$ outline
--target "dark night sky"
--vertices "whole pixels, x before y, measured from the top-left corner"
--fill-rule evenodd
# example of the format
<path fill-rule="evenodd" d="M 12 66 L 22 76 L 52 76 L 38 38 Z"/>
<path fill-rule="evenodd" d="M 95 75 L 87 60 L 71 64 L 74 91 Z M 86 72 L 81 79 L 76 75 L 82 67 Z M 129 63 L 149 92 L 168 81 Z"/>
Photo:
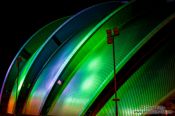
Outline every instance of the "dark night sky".
<path fill-rule="evenodd" d="M 7 70 L 9 66 L 15 55 L 23 44 L 25 43 L 27 39 L 39 29 L 50 22 L 54 20 L 65 16 L 72 15 L 82 10 L 83 9 L 98 3 L 101 2 L 108 1 L 110 0 L 65 0 L 61 1 L 59 0 L 55 1 L 49 0 L 47 2 L 34 0 L 36 1 L 27 0 L 22 1 L 7 1 L 3 3 L 0 3 L 0 35 L 0 84 L 0 88 Z"/>

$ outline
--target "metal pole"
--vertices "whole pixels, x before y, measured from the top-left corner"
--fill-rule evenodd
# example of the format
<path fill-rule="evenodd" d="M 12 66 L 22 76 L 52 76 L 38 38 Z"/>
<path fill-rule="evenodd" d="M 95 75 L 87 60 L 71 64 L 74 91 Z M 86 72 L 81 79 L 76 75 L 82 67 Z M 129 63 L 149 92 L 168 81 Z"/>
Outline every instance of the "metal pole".
<path fill-rule="evenodd" d="M 114 71 L 114 93 L 115 95 L 113 100 L 115 103 L 116 109 L 115 107 L 116 111 L 116 116 L 118 116 L 118 108 L 117 103 L 119 100 L 117 97 L 117 87 L 116 76 L 116 72 L 115 67 L 116 69 L 115 56 L 115 42 L 114 37 L 118 35 L 119 35 L 119 31 L 117 27 L 113 29 L 113 33 L 112 30 L 108 29 L 107 31 L 106 29 L 107 37 L 107 42 L 108 44 L 112 44 L 113 46 L 112 52 L 113 56 L 113 63 L 114 67 L 113 65 Z"/>
<path fill-rule="evenodd" d="M 116 69 L 115 56 L 115 45 L 114 36 L 113 39 L 113 58 L 114 72 L 114 88 L 115 98 L 114 98 L 116 109 L 115 108 L 116 112 L 116 116 L 118 116 L 118 111 L 117 100 L 118 102 L 117 95 L 117 89 L 116 76 L 116 72 L 115 67 Z"/>
<path fill-rule="evenodd" d="M 17 75 L 16 84 L 17 82 L 16 89 L 16 96 L 15 109 L 15 115 L 17 115 L 17 102 L 18 90 L 18 83 L 19 71 L 19 60 L 17 58 Z"/>
<path fill-rule="evenodd" d="M 17 71 L 16 85 L 16 99 L 15 106 L 15 110 L 14 114 L 17 115 L 17 103 L 18 89 L 18 79 L 20 71 L 19 72 L 20 68 L 19 70 L 20 63 L 22 60 L 21 56 L 20 58 L 19 56 L 16 61 Z"/>

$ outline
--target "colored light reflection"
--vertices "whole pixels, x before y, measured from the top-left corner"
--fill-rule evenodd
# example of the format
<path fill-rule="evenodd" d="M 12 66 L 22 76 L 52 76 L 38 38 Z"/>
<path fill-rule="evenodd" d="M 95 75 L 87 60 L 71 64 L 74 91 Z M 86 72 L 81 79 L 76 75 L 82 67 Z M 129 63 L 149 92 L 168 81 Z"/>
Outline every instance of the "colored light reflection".
<path fill-rule="evenodd" d="M 118 103 L 118 109 L 119 115 L 130 116 L 138 116 L 146 114 L 148 112 L 157 106 L 159 107 L 163 107 L 165 106 L 160 106 L 158 105 L 160 101 L 163 98 L 171 91 L 175 90 L 174 89 L 175 78 L 173 78 L 175 75 L 175 71 L 174 73 L 175 66 L 172 66 L 172 63 L 174 63 L 175 56 L 173 51 L 172 50 L 173 45 L 174 47 L 175 41 L 175 40 L 172 39 L 169 43 L 164 44 L 157 52 L 146 61 L 145 62 L 133 75 L 121 86 L 117 92 L 118 98 L 120 98 L 120 100 Z M 104 106 L 98 113 L 97 116 L 111 115 L 115 115 L 115 105 L 113 101 L 114 96 L 112 96 Z M 139 43 L 142 44 L 153 35 L 163 27 L 168 21 L 169 20 L 173 19 L 173 17 L 171 16 L 169 17 L 163 21 L 155 28 Z M 154 111 L 155 114 L 161 115 L 159 111 Z M 136 47 L 140 48 L 139 46 Z M 167 53 L 168 50 L 168 55 Z"/>
<path fill-rule="evenodd" d="M 75 19 L 80 17 L 82 21 L 82 27 L 81 31 L 77 32 L 76 31 L 78 30 L 74 30 L 75 35 L 71 35 L 71 39 L 66 43 L 52 55 L 42 71 L 35 84 L 28 99 L 24 109 L 28 109 L 23 111 L 23 113 L 30 114 L 34 114 L 39 115 L 40 112 L 43 105 L 53 86 L 56 82 L 56 81 L 68 63 L 74 55 L 87 40 L 91 34 L 91 31 L 98 21 L 102 19 L 100 18 L 104 16 L 116 6 L 116 2 L 115 4 L 109 3 L 111 4 L 103 4 L 104 7 L 98 7 L 100 6 L 94 7 L 94 9 L 98 9 L 97 17 L 90 20 L 86 17 L 80 15 L 80 16 L 75 17 Z M 36 105 L 39 107 L 35 107 L 35 110 L 32 110 L 36 103 L 34 102 L 36 94 L 38 94 L 38 91 L 42 92 L 42 95 L 40 95 L 40 98 Z M 93 8 L 86 12 L 88 13 L 87 14 L 91 13 Z M 108 6 L 108 5 L 112 7 L 107 9 L 106 10 L 106 6 Z M 93 14 L 92 14 L 90 15 L 95 15 Z M 73 22 L 71 23 L 76 23 L 74 22 Z M 67 40 L 67 38 L 64 39 Z"/>
<path fill-rule="evenodd" d="M 117 38 L 115 50 L 117 51 L 116 59 L 117 65 L 117 71 L 119 71 L 125 64 L 137 51 L 143 45 L 149 40 L 145 37 L 149 33 L 159 21 L 149 18 L 146 16 L 134 18 L 135 13 L 132 14 L 129 8 L 123 10 L 117 13 L 121 7 L 110 14 L 106 17 L 100 22 L 101 18 L 97 21 L 93 21 L 85 26 L 77 31 L 74 31 L 77 33 L 66 37 L 71 39 L 69 41 L 65 42 L 63 46 L 55 51 L 44 66 L 39 76 L 38 77 L 34 86 L 32 89 L 26 104 L 23 110 L 23 113 L 35 115 L 39 115 L 42 108 L 52 88 L 58 79 L 62 77 L 61 79 L 70 80 L 68 85 L 65 84 L 55 96 L 55 100 L 48 114 L 55 115 L 83 115 L 94 101 L 99 94 L 113 78 L 111 74 L 112 74 L 113 66 L 111 50 L 112 50 L 111 46 L 106 45 L 106 41 L 105 28 L 113 28 L 113 26 L 117 24 L 120 29 L 120 36 Z M 18 95 L 21 88 L 26 75 L 32 64 L 34 60 L 37 55 L 34 54 L 29 60 L 26 64 L 21 73 L 19 79 L 20 81 L 18 91 Z M 9 113 L 13 112 L 15 101 L 14 102 L 15 91 L 16 85 L 14 85 L 11 97 L 8 105 L 8 109 Z M 126 115 L 131 114 L 133 109 L 126 108 L 122 110 L 126 112 L 121 115 Z M 66 67 L 73 70 L 68 71 L 67 70 L 68 74 L 59 75 L 64 72 Z M 111 109 L 109 113 L 113 114 L 115 110 Z M 128 94 L 126 90 L 131 87 L 125 87 L 128 88 L 123 92 Z M 127 99 L 125 99 L 127 103 L 131 102 Z M 150 26 L 148 28 L 147 23 L 149 22 Z M 137 106 L 135 107 L 133 104 L 133 108 L 139 108 Z M 98 14 L 96 11 L 95 15 Z M 62 33 L 63 35 L 66 33 Z M 45 44 L 41 45 L 44 46 Z"/>
<path fill-rule="evenodd" d="M 31 66 L 35 59 L 38 54 L 38 52 L 39 50 L 35 52 L 32 57 L 28 60 L 26 64 L 22 70 L 19 77 L 17 77 L 18 79 L 18 84 L 19 82 L 18 89 L 17 93 L 16 95 L 17 85 L 17 80 L 15 81 L 15 85 L 14 86 L 9 100 L 7 112 L 9 113 L 13 113 L 13 109 L 15 108 L 15 104 L 17 97 L 18 99 L 19 93 L 23 84 L 25 78 Z"/>
<path fill-rule="evenodd" d="M 90 90 L 91 89 L 92 89 L 95 84 L 94 85 L 95 81 L 95 78 L 97 77 L 91 76 L 93 77 L 88 77 L 84 82 L 82 85 L 82 87 L 81 87 L 84 92 L 85 90 L 85 92 Z"/>
<path fill-rule="evenodd" d="M 114 23 L 112 19 L 104 25 L 104 29 L 103 26 L 98 30 L 96 32 L 82 48 L 76 56 L 76 57 L 80 57 L 82 58 L 81 62 L 74 62 L 74 59 L 71 63 L 76 64 L 74 67 L 75 71 L 69 72 L 72 77 L 72 79 L 67 86 L 63 91 L 61 95 L 57 94 L 57 100 L 55 100 L 56 103 L 52 106 L 50 110 L 49 115 L 59 115 L 63 114 L 65 104 L 62 103 L 68 98 L 66 97 L 71 96 L 74 98 L 80 97 L 79 98 L 81 102 L 81 99 L 88 99 L 85 101 L 80 103 L 79 105 L 75 106 L 79 111 L 76 110 L 76 112 L 72 111 L 71 108 L 66 107 L 69 112 L 75 115 L 84 115 L 84 113 L 88 108 L 94 101 L 97 96 L 104 88 L 110 81 L 112 78 L 113 63 L 112 60 L 112 47 L 106 44 L 106 37 L 105 32 L 102 31 L 106 28 L 112 28 L 112 23 Z M 156 26 L 157 22 L 155 24 L 154 19 L 150 20 L 151 25 L 148 29 L 146 24 L 147 20 L 142 17 L 141 17 L 136 20 L 135 20 L 127 25 L 124 30 L 120 29 L 120 34 L 117 38 L 118 41 L 115 41 L 116 48 L 116 59 L 118 70 L 125 65 L 125 64 L 137 51 L 137 50 L 149 40 L 149 37 L 145 38 L 144 37 Z M 86 94 L 81 87 L 86 88 L 85 83 L 83 82 L 88 81 L 93 82 L 91 80 L 88 80 L 91 73 L 95 74 L 96 79 L 95 77 L 94 81 L 93 86 L 94 87 L 86 89 L 89 91 Z M 93 66 L 94 65 L 99 64 L 93 60 L 97 58 L 101 58 L 100 67 L 95 68 L 95 66 L 93 71 L 88 70 L 90 65 L 91 68 L 91 63 L 94 62 Z M 88 51 L 86 50 L 91 50 L 85 56 L 83 51 Z M 69 115 L 66 113 L 65 111 L 65 115 Z M 140 30 L 142 32 L 140 35 Z M 112 18 L 116 18 L 115 16 Z M 133 38 L 135 39 L 130 39 Z M 74 103 L 69 103 L 72 104 Z M 62 110 L 57 110 L 60 109 Z"/>
<path fill-rule="evenodd" d="M 6 84 L 7 88 L 11 88 L 12 87 L 10 82 L 8 83 L 5 82 L 9 82 L 7 81 L 12 79 L 10 78 L 14 78 L 14 74 L 13 74 L 16 69 L 16 64 L 15 62 L 17 58 L 22 52 L 25 48 L 29 53 L 34 54 L 36 50 L 37 52 L 38 47 L 42 46 L 42 45 L 50 34 L 60 25 L 69 17 L 65 17 L 60 19 L 59 19 L 52 22 L 46 25 L 40 29 L 33 35 L 29 38 L 29 40 L 24 44 L 15 57 L 10 65 L 9 69 L 8 70 L 4 81 L 1 89 L 0 98 L 0 103 L 1 101 L 2 94 L 5 84 Z M 21 87 L 21 84 L 20 85 Z"/>
<path fill-rule="evenodd" d="M 118 103 L 118 107 L 119 115 L 129 116 L 134 115 L 132 116 L 137 116 L 144 115 L 144 113 L 148 112 L 153 108 L 157 106 L 161 99 L 167 95 L 170 91 L 174 90 L 174 85 L 175 81 L 174 77 L 175 73 L 174 71 L 175 67 L 171 64 L 174 63 L 175 56 L 173 52 L 170 52 L 175 43 L 174 39 L 171 43 L 166 44 L 166 46 L 164 46 L 155 54 L 147 61 L 129 78 L 120 88 L 117 93 L 120 100 Z M 107 112 L 113 112 L 109 115 L 116 115 L 114 114 L 116 113 L 111 111 L 115 111 L 115 105 L 111 98 L 115 97 L 113 95 L 99 112 L 97 116 L 102 116 L 110 114 Z M 158 110 L 153 113 L 160 113 L 159 110 Z M 166 69 L 170 69 L 171 70 L 166 70 Z M 167 51 L 169 51 L 168 53 L 167 55 Z M 144 83 L 147 82 L 149 83 Z"/>
<path fill-rule="evenodd" d="M 40 75 L 36 83 L 33 88 L 26 105 L 24 109 L 28 109 L 23 113 L 32 114 L 39 114 L 44 102 L 46 99 L 51 89 L 55 83 L 58 77 L 58 76 L 62 71 L 72 56 L 70 53 L 75 46 L 77 42 L 69 40 L 70 43 L 64 46 L 63 49 L 62 49 L 56 53 L 56 55 L 52 57 L 52 59 L 46 66 Z M 40 94 L 40 99 L 37 100 L 37 107 L 36 106 L 34 111 L 33 108 L 36 104 L 34 101 L 35 101 L 35 96 L 38 95 L 38 91 L 39 91 L 43 94 L 41 96 Z M 81 33 L 81 36 L 86 34 L 87 32 L 87 30 L 84 31 L 86 32 Z M 76 35 L 75 39 L 78 40 L 77 36 Z M 68 47 L 68 45 L 72 47 L 72 49 L 70 49 L 70 47 Z M 88 29 L 88 30 L 89 31 L 91 28 Z M 74 49 L 73 54 L 75 51 Z M 79 40 L 81 40 L 80 37 Z M 38 109 L 37 111 L 36 108 Z M 38 112 L 35 112 L 36 111 Z"/>
<path fill-rule="evenodd" d="M 88 69 L 93 71 L 94 68 L 98 68 L 102 66 L 99 65 L 102 63 L 99 63 L 103 61 L 99 60 L 101 59 L 97 57 L 96 59 L 92 60 L 88 67 L 90 68 Z"/>

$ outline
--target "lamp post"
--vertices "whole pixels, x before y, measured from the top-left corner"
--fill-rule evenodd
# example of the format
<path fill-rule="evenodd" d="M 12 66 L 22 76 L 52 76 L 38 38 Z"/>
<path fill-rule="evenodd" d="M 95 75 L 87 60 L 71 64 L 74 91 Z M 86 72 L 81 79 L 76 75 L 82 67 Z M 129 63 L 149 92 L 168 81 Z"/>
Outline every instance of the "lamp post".
<path fill-rule="evenodd" d="M 108 44 L 112 44 L 113 48 L 112 51 L 113 57 L 113 61 L 114 75 L 114 91 L 115 95 L 113 101 L 115 102 L 116 110 L 116 116 L 118 116 L 118 107 L 117 103 L 119 100 L 117 97 L 117 87 L 116 76 L 116 72 L 115 67 L 116 69 L 115 56 L 115 41 L 114 37 L 119 35 L 119 31 L 118 28 L 114 28 L 113 30 L 108 29 L 110 30 L 106 30 L 107 36 L 107 42 Z"/>
<path fill-rule="evenodd" d="M 20 68 L 19 70 L 20 64 L 21 61 L 22 63 L 22 57 L 19 56 L 16 61 L 17 72 L 16 85 L 16 99 L 15 106 L 15 110 L 14 114 L 17 115 L 17 103 L 18 89 L 18 79 L 20 71 L 19 72 Z"/>

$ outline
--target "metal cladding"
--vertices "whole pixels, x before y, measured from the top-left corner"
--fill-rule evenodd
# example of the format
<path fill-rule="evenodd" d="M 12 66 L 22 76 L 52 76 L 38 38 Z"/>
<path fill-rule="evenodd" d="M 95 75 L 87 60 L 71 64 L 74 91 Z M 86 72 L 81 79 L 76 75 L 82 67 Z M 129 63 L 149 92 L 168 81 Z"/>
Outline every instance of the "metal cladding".
<path fill-rule="evenodd" d="M 106 89 L 112 85 L 113 77 L 112 45 L 107 44 L 107 33 L 111 35 L 113 32 L 108 30 L 112 29 L 117 36 L 114 37 L 117 79 L 118 84 L 118 88 L 117 94 L 120 100 L 118 101 L 119 115 L 127 116 L 144 114 L 150 111 L 151 106 L 155 106 L 168 94 L 173 91 L 175 80 L 175 72 L 173 71 L 175 68 L 171 63 L 175 61 L 175 57 L 172 52 L 166 53 L 165 51 L 172 49 L 175 42 L 175 40 L 168 39 L 163 39 L 164 35 L 170 35 L 166 29 L 168 29 L 171 33 L 172 27 L 168 25 L 174 25 L 175 15 L 170 11 L 162 13 L 161 9 L 155 10 L 148 7 L 147 10 L 138 5 L 137 1 L 132 1 L 130 2 L 107 2 L 92 6 L 74 15 L 57 20 L 43 27 L 30 38 L 19 51 L 12 62 L 6 75 L 0 94 L 0 103 L 3 108 L 3 114 L 40 115 L 56 115 L 60 116 L 75 115 L 89 115 L 93 114 L 101 116 L 106 115 L 115 115 L 115 102 L 112 100 L 114 96 L 114 91 L 111 92 Z M 103 102 L 103 98 L 99 96 L 102 96 L 107 100 Z M 166 43 L 162 46 L 162 41 Z M 133 61 L 134 58 L 138 60 Z M 148 109 L 142 109 L 146 107 Z"/>

